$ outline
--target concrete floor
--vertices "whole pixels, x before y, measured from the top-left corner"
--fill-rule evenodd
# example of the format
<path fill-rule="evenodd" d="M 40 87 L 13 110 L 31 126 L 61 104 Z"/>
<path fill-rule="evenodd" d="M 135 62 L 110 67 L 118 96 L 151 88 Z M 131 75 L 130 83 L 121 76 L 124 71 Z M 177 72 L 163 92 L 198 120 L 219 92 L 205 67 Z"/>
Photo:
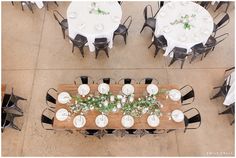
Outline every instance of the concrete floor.
<path fill-rule="evenodd" d="M 181 63 L 177 62 L 168 68 L 170 58 L 162 56 L 161 50 L 157 57 L 153 59 L 154 51 L 154 46 L 150 49 L 147 48 L 151 41 L 151 31 L 147 28 L 140 35 L 139 33 L 144 21 L 142 12 L 145 5 L 151 4 L 156 11 L 157 7 L 157 2 L 124 2 L 122 5 L 123 15 L 123 19 L 130 15 L 133 17 L 133 22 L 130 28 L 126 46 L 121 36 L 117 37 L 111 50 L 109 59 L 102 52 L 96 61 L 95 56 L 85 48 L 85 58 L 82 58 L 78 49 L 75 49 L 75 54 L 71 54 L 71 45 L 68 40 L 63 40 L 61 30 L 58 24 L 54 19 L 52 13 L 52 9 L 57 9 L 65 16 L 69 2 L 59 2 L 59 7 L 57 8 L 52 4 L 49 12 L 45 8 L 41 9 L 34 7 L 35 12 L 33 15 L 27 8 L 22 12 L 19 4 L 12 6 L 10 2 L 2 2 L 2 83 L 8 84 L 7 93 L 14 87 L 15 94 L 28 98 L 27 102 L 20 102 L 20 106 L 24 112 L 24 117 L 15 119 L 16 123 L 22 129 L 21 133 L 12 129 L 6 129 L 2 135 L 2 156 L 232 156 L 235 154 L 234 147 L 234 126 L 229 125 L 233 117 L 225 115 L 220 117 L 217 112 L 223 109 L 223 98 L 216 99 L 211 101 L 208 99 L 214 94 L 212 87 L 222 84 L 224 77 L 224 70 L 234 65 L 234 39 L 235 28 L 234 24 L 235 14 L 234 3 L 232 2 L 228 12 L 230 16 L 230 23 L 224 28 L 218 32 L 219 34 L 227 32 L 231 34 L 225 41 L 216 47 L 214 52 L 210 54 L 202 61 L 197 60 L 190 65 L 188 61 L 185 64 L 183 70 L 179 69 Z M 181 87 L 187 84 L 193 85 L 196 95 L 196 99 L 193 104 L 183 107 L 184 110 L 194 107 L 200 110 L 202 118 L 202 124 L 200 128 L 196 130 L 190 130 L 185 133 L 178 131 L 153 137 L 154 136 L 145 136 L 141 138 L 128 137 L 120 138 L 107 136 L 100 140 L 96 138 L 85 138 L 81 135 L 77 133 L 72 134 L 61 131 L 53 132 L 42 129 L 40 122 L 41 111 L 46 107 L 45 102 L 45 94 L 48 88 L 55 87 L 61 83 L 72 83 L 74 78 L 80 75 L 88 75 L 92 76 L 96 79 L 106 76 L 118 79 L 122 77 L 132 77 L 138 79 L 149 76 L 158 78 L 161 84 L 176 84 Z M 211 6 L 209 10 L 212 16 L 217 15 L 212 11 L 215 6 Z"/>

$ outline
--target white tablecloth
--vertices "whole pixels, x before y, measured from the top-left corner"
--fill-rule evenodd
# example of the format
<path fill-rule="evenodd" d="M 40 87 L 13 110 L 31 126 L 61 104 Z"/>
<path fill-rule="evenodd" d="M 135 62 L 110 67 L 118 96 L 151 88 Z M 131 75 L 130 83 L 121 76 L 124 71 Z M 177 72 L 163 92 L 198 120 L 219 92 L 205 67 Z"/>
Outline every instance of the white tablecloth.
<path fill-rule="evenodd" d="M 226 97 L 225 98 L 224 102 L 222 103 L 225 105 L 229 105 L 235 102 L 235 77 L 234 70 L 227 78 L 227 85 L 230 85 L 230 88 L 228 92 Z"/>
<path fill-rule="evenodd" d="M 156 17 L 156 23 L 155 36 L 157 37 L 163 34 L 167 41 L 168 46 L 166 49 L 164 56 L 167 56 L 171 50 L 175 47 L 179 47 L 186 48 L 190 53 L 191 51 L 191 47 L 195 45 L 196 44 L 201 43 L 205 44 L 207 41 L 213 30 L 213 19 L 211 15 L 210 15 L 208 11 L 199 5 L 193 2 L 169 2 L 164 5 L 160 10 Z M 180 20 L 181 16 L 185 16 L 186 15 L 195 15 L 195 17 L 191 18 L 190 19 L 190 24 L 193 25 L 189 31 L 189 29 L 185 29 L 183 23 L 175 24 L 173 25 L 169 24 L 173 22 L 176 20 Z M 173 56 L 173 52 L 169 55 Z"/>
<path fill-rule="evenodd" d="M 38 8 L 41 8 L 39 9 L 43 8 L 44 4 L 43 5 L 43 1 L 31 1 L 31 2 L 36 4 Z"/>
<path fill-rule="evenodd" d="M 82 1 L 80 2 L 72 1 L 67 10 L 68 28 L 70 37 L 73 38 L 78 34 L 80 34 L 86 37 L 87 37 L 89 49 L 91 52 L 95 50 L 95 48 L 93 44 L 95 40 L 95 38 L 106 37 L 110 42 L 108 47 L 112 48 L 113 42 L 113 34 L 114 32 L 118 27 L 120 23 L 122 17 L 122 13 L 121 6 L 117 3 L 119 2 L 96 2 L 96 7 L 97 7 L 106 12 L 110 13 L 106 15 L 91 13 L 88 12 L 92 9 L 91 4 L 91 2 Z M 98 26 L 102 26 L 104 28 L 100 30 L 98 30 Z"/>

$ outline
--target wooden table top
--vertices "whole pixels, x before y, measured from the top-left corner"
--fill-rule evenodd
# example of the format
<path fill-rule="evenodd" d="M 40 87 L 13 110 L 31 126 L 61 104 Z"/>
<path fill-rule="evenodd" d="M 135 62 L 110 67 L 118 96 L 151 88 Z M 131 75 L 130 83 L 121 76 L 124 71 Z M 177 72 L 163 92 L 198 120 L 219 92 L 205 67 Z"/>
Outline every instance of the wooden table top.
<path fill-rule="evenodd" d="M 160 109 L 162 114 L 160 118 L 160 123 L 158 127 L 154 128 L 150 127 L 147 122 L 147 118 L 150 114 L 145 114 L 140 117 L 134 119 L 135 122 L 132 128 L 137 129 L 184 129 L 185 125 L 184 126 L 184 121 L 178 123 L 173 121 L 169 119 L 172 111 L 176 109 L 180 109 L 182 105 L 180 101 L 173 101 L 167 98 L 166 97 L 166 93 L 162 93 L 157 95 L 157 100 L 161 102 L 164 106 Z M 99 111 L 91 110 L 93 111 L 89 111 L 84 115 L 86 119 L 86 125 L 82 128 L 76 128 L 73 124 L 73 120 L 75 116 L 79 115 L 79 113 L 70 115 L 65 121 L 60 121 L 54 118 L 53 127 L 55 129 L 72 129 L 76 130 L 95 129 L 102 129 L 96 126 L 95 121 L 96 117 L 101 114 Z M 118 111 L 120 112 L 112 113 L 112 112 L 107 115 L 109 123 L 104 129 L 125 129 L 121 123 L 121 119 L 123 115 L 122 111 Z M 73 96 L 77 95 L 77 91 L 78 87 L 73 84 L 60 84 L 58 87 L 58 94 L 64 91 L 69 93 Z M 143 84 L 133 84 L 135 89 L 134 96 L 135 99 L 142 97 L 146 89 L 147 85 Z M 115 95 L 120 94 L 123 85 L 115 84 L 110 84 L 110 92 Z M 176 85 L 158 85 L 159 91 L 164 90 L 179 89 Z M 90 84 L 90 93 L 92 94 L 97 93 L 98 84 Z M 65 104 L 61 104 L 57 102 L 55 112 L 62 108 L 69 110 L 69 106 Z"/>
<path fill-rule="evenodd" d="M 4 97 L 6 90 L 6 86 L 7 88 L 6 84 L 1 84 L 1 98 L 3 102 L 3 97 Z"/>

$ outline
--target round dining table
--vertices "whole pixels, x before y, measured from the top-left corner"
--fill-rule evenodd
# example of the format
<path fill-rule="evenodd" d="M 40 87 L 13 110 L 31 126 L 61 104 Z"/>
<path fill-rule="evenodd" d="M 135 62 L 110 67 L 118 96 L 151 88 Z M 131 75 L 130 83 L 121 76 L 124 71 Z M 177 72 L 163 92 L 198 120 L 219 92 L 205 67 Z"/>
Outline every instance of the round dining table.
<path fill-rule="evenodd" d="M 93 44 L 95 40 L 95 38 L 107 38 L 109 42 L 109 48 L 112 48 L 113 42 L 113 36 L 114 32 L 119 26 L 122 16 L 122 12 L 121 7 L 118 2 L 115 1 L 111 2 L 102 2 L 82 1 L 80 2 L 76 1 L 72 1 L 69 6 L 67 10 L 68 28 L 69 33 L 69 37 L 73 38 L 74 39 L 77 34 L 78 34 L 82 35 L 86 37 L 88 41 L 87 45 L 88 45 L 90 52 L 91 52 L 95 51 L 95 47 Z"/>
<path fill-rule="evenodd" d="M 207 10 L 198 4 L 193 2 L 187 1 L 183 2 L 177 1 L 179 2 L 171 2 L 165 3 L 163 7 L 159 11 L 156 17 L 156 27 L 154 35 L 158 37 L 162 35 L 166 38 L 168 47 L 167 45 L 164 56 L 168 56 L 170 54 L 171 57 L 173 57 L 173 53 L 171 52 L 174 47 L 179 47 L 187 49 L 187 52 L 191 52 L 191 47 L 197 44 L 201 43 L 205 44 L 213 31 L 214 23 L 212 17 Z"/>

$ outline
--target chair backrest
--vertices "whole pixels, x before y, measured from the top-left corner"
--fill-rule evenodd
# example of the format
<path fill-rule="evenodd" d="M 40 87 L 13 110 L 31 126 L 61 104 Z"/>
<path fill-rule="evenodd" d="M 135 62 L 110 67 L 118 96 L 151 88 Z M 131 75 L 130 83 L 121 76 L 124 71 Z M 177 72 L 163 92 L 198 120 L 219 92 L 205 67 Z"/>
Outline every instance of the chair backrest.
<path fill-rule="evenodd" d="M 112 78 L 100 78 L 97 82 L 97 84 L 101 83 L 102 80 L 102 83 L 110 84 L 112 82 L 114 84 L 116 84 L 116 80 Z"/>
<path fill-rule="evenodd" d="M 54 10 L 53 13 L 53 15 L 56 21 L 61 25 L 61 22 L 62 20 L 66 19 L 56 10 Z M 63 19 L 60 21 L 58 17 L 58 15 Z"/>
<path fill-rule="evenodd" d="M 160 45 L 163 47 L 167 45 L 167 41 L 163 35 L 160 36 L 155 39 L 160 43 Z"/>
<path fill-rule="evenodd" d="M 129 78 L 121 78 L 118 82 L 118 84 L 132 84 L 132 82 L 133 80 L 133 83 L 137 83 L 135 79 Z M 123 82 L 123 83 L 120 82 L 124 81 Z"/>
<path fill-rule="evenodd" d="M 148 6 L 150 9 L 151 13 L 151 17 L 154 17 L 153 14 L 152 6 L 151 5 L 147 5 L 147 7 L 146 5 L 143 12 L 145 20 L 149 19 L 148 18 Z"/>
<path fill-rule="evenodd" d="M 108 38 L 96 38 L 94 44 L 95 47 L 99 49 L 100 48 L 104 48 L 108 47 L 109 43 L 107 39 Z"/>
<path fill-rule="evenodd" d="M 202 7 L 207 8 L 207 6 L 208 6 L 210 2 L 204 1 L 203 0 L 200 4 Z"/>
<path fill-rule="evenodd" d="M 56 107 L 51 105 L 48 103 L 51 103 L 55 105 L 56 103 L 56 99 L 55 98 L 57 94 L 57 90 L 53 88 L 52 88 L 48 89 L 48 90 L 46 94 L 46 103 L 49 107 L 54 108 Z"/>
<path fill-rule="evenodd" d="M 190 104 L 194 101 L 195 97 L 195 95 L 193 87 L 189 85 L 186 85 L 180 89 L 182 97 L 181 95 L 181 101 L 182 105 L 186 105 Z M 186 102 L 187 101 L 189 102 Z"/>
<path fill-rule="evenodd" d="M 93 135 L 98 134 L 96 133 L 100 130 L 92 129 L 87 129 L 86 131 L 86 135 Z"/>
<path fill-rule="evenodd" d="M 220 21 L 216 24 L 216 30 L 218 30 L 222 28 L 228 24 L 230 20 L 230 18 L 228 14 L 229 13 L 221 12 L 223 13 L 219 13 L 214 19 L 220 15 L 223 14 L 224 15 Z"/>
<path fill-rule="evenodd" d="M 154 82 L 156 83 L 154 84 L 159 84 L 159 82 L 156 78 L 152 78 L 148 77 L 146 78 L 144 78 L 139 81 L 139 84 L 142 84 L 144 81 L 144 84 L 150 84 Z"/>
<path fill-rule="evenodd" d="M 128 27 L 127 25 L 126 27 L 127 29 L 128 30 L 132 22 L 132 17 L 130 16 L 128 16 L 124 22 L 123 25 L 127 24 L 125 23 L 128 22 Z M 128 21 L 128 20 L 129 20 L 130 21 Z"/>
<path fill-rule="evenodd" d="M 77 76 L 74 80 L 74 84 L 78 86 L 80 85 L 78 84 L 90 84 L 95 82 L 93 80 L 92 77 L 88 76 Z"/>
<path fill-rule="evenodd" d="M 184 112 L 185 116 L 187 119 L 187 124 L 184 125 L 186 125 L 186 129 L 196 129 L 200 127 L 201 123 L 201 116 L 199 110 L 195 108 L 190 108 L 190 109 Z M 196 124 L 194 123 L 198 123 L 198 126 L 193 128 L 194 127 L 187 127 L 191 124 Z M 191 116 L 189 117 L 185 115 L 189 113 L 190 114 L 191 111 Z"/>
<path fill-rule="evenodd" d="M 220 35 L 214 38 L 216 39 L 216 44 L 214 45 L 217 45 L 226 39 L 229 35 L 229 33 L 225 33 L 221 35 Z"/>
<path fill-rule="evenodd" d="M 174 58 L 181 59 L 183 59 L 187 57 L 188 56 L 187 51 L 187 49 L 178 47 L 174 47 L 172 51 L 174 52 Z"/>
<path fill-rule="evenodd" d="M 48 108 L 47 108 L 45 109 L 44 109 L 41 115 L 41 123 L 42 127 L 46 130 L 53 130 L 52 125 L 53 127 L 53 123 L 55 112 L 54 111 Z M 50 113 L 54 116 L 52 117 L 51 117 L 47 115 L 45 115 L 46 113 Z M 50 127 L 52 128 L 46 128 L 45 124 L 52 126 Z"/>

